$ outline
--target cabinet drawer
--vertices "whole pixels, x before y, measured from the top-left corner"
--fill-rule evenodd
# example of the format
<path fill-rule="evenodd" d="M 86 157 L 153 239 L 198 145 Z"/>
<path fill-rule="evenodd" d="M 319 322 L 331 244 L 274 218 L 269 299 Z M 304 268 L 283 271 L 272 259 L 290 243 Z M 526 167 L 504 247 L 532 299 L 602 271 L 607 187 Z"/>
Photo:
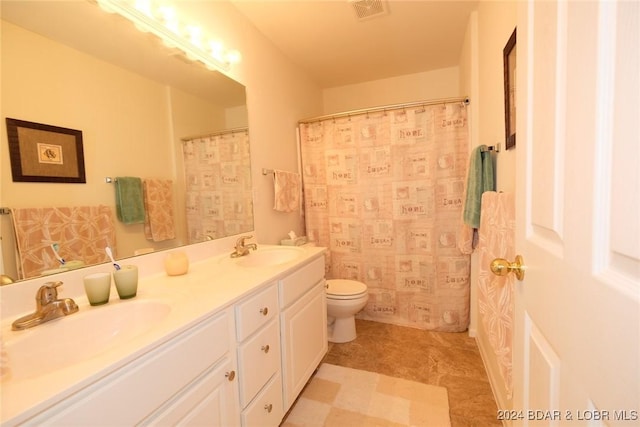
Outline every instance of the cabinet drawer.
<path fill-rule="evenodd" d="M 275 320 L 257 334 L 241 345 L 238 350 L 238 363 L 240 387 L 241 406 L 245 407 L 274 374 L 279 370 L 281 361 L 280 354 L 279 323 Z"/>
<path fill-rule="evenodd" d="M 324 257 L 320 257 L 286 277 L 280 281 L 280 302 L 281 308 L 285 308 L 295 301 L 304 294 L 323 278 L 325 274 Z"/>
<path fill-rule="evenodd" d="M 236 306 L 236 316 L 237 340 L 241 342 L 262 326 L 266 324 L 277 315 L 278 309 L 278 305 L 277 288 L 275 284 L 253 296 Z"/>
<path fill-rule="evenodd" d="M 282 387 L 280 375 L 276 375 L 260 394 L 256 398 L 248 408 L 242 413 L 242 425 L 246 427 L 260 426 L 263 427 L 277 427 L 280 423 L 284 415 L 282 400 Z"/>

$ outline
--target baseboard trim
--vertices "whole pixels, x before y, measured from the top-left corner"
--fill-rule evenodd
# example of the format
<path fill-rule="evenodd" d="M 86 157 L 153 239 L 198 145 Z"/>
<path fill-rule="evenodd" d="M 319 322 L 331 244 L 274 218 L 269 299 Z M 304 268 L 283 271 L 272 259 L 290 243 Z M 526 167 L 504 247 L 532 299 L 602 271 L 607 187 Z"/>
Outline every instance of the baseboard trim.
<path fill-rule="evenodd" d="M 481 358 L 487 374 L 492 392 L 497 405 L 498 409 L 511 409 L 511 403 L 504 400 L 505 393 L 498 393 L 496 388 L 501 387 L 502 381 L 500 374 L 491 368 L 491 364 L 487 363 L 492 354 L 492 350 L 485 347 L 483 340 L 479 339 L 477 335 L 474 335 L 475 340 L 479 350 Z M 511 421 L 507 420 L 501 420 L 504 427 L 511 427 L 512 425 Z"/>

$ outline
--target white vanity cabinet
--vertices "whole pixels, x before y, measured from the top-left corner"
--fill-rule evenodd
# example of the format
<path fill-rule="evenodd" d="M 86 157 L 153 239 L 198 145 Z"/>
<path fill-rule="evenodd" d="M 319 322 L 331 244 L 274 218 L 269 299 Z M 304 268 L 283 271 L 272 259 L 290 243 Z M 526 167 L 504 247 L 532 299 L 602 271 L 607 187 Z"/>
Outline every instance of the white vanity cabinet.
<path fill-rule="evenodd" d="M 38 382 L 51 388 L 50 378 L 2 384 L 3 402 L 10 401 L 14 408 L 0 410 L 3 426 L 27 425 L 32 426 L 162 426 L 166 425 L 244 427 L 277 427 L 327 352 L 327 342 L 324 256 L 314 247 L 305 260 L 262 279 L 260 272 L 248 274 L 247 270 L 228 268 L 226 278 L 213 286 L 205 286 L 210 277 L 204 273 L 191 284 L 185 279 L 181 282 L 160 278 L 146 292 L 160 296 L 171 295 L 179 282 L 185 293 L 177 295 L 170 315 L 159 328 L 167 335 L 147 336 L 128 343 L 130 354 L 123 349 L 100 355 L 93 361 L 67 368 L 75 377 L 66 378 L 61 371 L 50 375 L 61 384 L 57 391 L 34 387 L 40 394 L 33 397 L 28 386 Z M 234 286 L 240 281 L 250 281 L 242 289 L 235 291 Z M 199 297 L 191 303 L 190 292 Z"/>
<path fill-rule="evenodd" d="M 242 426 L 279 426 L 284 414 L 282 400 L 281 361 L 279 321 L 278 289 L 275 282 L 256 294 L 245 298 L 236 305 L 236 332 L 238 361 L 240 401 L 242 422 Z"/>
<path fill-rule="evenodd" d="M 85 426 L 98 425 L 186 425 L 231 426 L 238 425 L 237 392 L 237 383 L 231 336 L 233 329 L 233 319 L 231 310 L 225 310 L 198 324 L 171 340 L 96 382 L 51 408 L 26 421 L 25 425 Z"/>
<path fill-rule="evenodd" d="M 282 359 L 284 412 L 288 411 L 326 353 L 328 348 L 327 331 L 325 273 L 324 257 L 320 257 L 307 264 L 296 271 L 279 280 L 279 293 L 282 310 L 280 316 L 282 347 Z"/>

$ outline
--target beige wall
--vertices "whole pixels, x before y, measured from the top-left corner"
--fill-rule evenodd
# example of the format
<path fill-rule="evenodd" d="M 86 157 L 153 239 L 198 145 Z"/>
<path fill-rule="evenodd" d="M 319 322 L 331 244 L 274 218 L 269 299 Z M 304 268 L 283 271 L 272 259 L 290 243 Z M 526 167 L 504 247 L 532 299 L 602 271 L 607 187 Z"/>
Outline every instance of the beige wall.
<path fill-rule="evenodd" d="M 479 87 L 478 83 L 479 77 L 478 69 L 479 65 L 478 14 L 475 10 L 470 17 L 465 34 L 464 42 L 460 57 L 460 86 L 469 96 L 471 101 L 468 108 L 469 116 L 469 147 L 475 147 L 479 144 L 479 125 L 478 121 L 479 113 Z M 472 285 L 470 291 L 470 317 L 469 334 L 474 337 L 477 332 L 477 286 L 475 286 L 477 279 L 477 257 L 474 253 L 471 257 L 471 263 L 470 282 Z"/>
<path fill-rule="evenodd" d="M 505 150 L 504 94 L 503 77 L 503 49 L 516 25 L 517 15 L 517 2 L 481 1 L 478 8 L 479 72 L 478 80 L 479 90 L 479 144 L 494 145 L 499 142 L 503 150 L 496 157 L 496 179 L 498 191 L 515 192 L 515 149 Z"/>
<path fill-rule="evenodd" d="M 505 150 L 504 120 L 503 67 L 502 51 L 516 25 L 517 19 L 517 2 L 508 2 L 487 1 L 480 3 L 477 11 L 470 18 L 467 29 L 464 48 L 461 54 L 460 63 L 461 88 L 467 89 L 471 96 L 471 134 L 470 143 L 472 148 L 482 144 L 491 145 L 501 144 L 503 150 L 494 156 L 497 188 L 498 191 L 515 192 L 515 149 Z M 477 313 L 477 283 L 479 267 L 477 253 L 472 254 L 471 276 L 471 320 L 470 333 L 476 336 L 499 408 L 510 408 L 511 403 L 507 396 L 499 373 L 496 359 L 481 320 Z"/>
<path fill-rule="evenodd" d="M 336 113 L 372 107 L 463 96 L 468 95 L 460 91 L 459 84 L 459 72 L 458 67 L 451 67 L 441 69 L 383 79 L 327 89 L 323 91 L 324 107 L 324 114 Z"/>

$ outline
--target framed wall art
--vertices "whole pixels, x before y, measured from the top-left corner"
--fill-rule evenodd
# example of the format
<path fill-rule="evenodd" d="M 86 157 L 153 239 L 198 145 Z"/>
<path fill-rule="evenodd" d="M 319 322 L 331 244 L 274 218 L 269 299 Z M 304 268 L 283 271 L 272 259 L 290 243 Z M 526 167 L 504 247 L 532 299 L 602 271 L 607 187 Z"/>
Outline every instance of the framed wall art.
<path fill-rule="evenodd" d="M 505 123 L 505 144 L 507 150 L 514 147 L 516 143 L 516 29 L 515 28 L 503 50 L 504 78 Z"/>
<path fill-rule="evenodd" d="M 71 183 L 86 183 L 83 148 L 82 131 L 10 118 L 6 118 L 12 177 L 14 182 L 48 182 Z"/>

